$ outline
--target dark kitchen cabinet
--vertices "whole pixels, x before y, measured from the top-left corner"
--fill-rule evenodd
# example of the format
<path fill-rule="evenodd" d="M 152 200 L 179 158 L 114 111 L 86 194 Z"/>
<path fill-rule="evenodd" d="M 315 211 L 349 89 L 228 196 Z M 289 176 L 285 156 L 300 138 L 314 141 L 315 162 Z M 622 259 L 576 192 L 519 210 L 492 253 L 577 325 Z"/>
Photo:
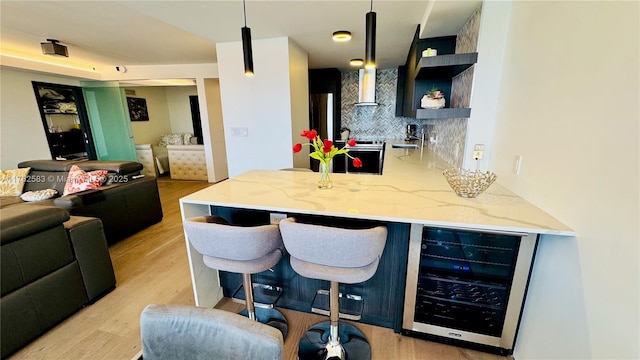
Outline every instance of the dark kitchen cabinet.
<path fill-rule="evenodd" d="M 422 109 L 420 105 L 421 98 L 431 89 L 442 89 L 445 95 L 446 106 L 451 106 L 452 79 L 456 76 L 470 67 L 477 62 L 478 53 L 455 54 L 455 48 L 456 36 L 449 36 L 423 39 L 419 39 L 419 26 L 417 27 L 405 65 L 398 68 L 398 82 L 396 115 L 421 119 L 446 118 L 466 118 L 470 116 L 471 108 L 453 108 L 447 107 L 440 109 Z M 439 55 L 430 57 L 422 57 L 422 52 L 428 48 L 437 49 Z"/>
<path fill-rule="evenodd" d="M 339 138 L 341 125 L 340 121 L 341 115 L 341 72 L 336 68 L 328 68 L 326 69 L 310 69 L 308 73 L 309 79 L 309 124 L 308 128 L 317 130 L 319 136 L 323 139 L 329 138 L 334 141 Z M 317 172 L 319 167 L 319 162 L 310 158 L 309 168 Z"/>
<path fill-rule="evenodd" d="M 333 123 L 332 125 L 334 137 L 339 138 L 341 125 L 340 121 L 341 117 L 341 90 L 342 86 L 341 73 L 337 68 L 329 68 L 325 69 L 310 69 L 308 73 L 309 77 L 309 95 L 320 94 L 333 94 Z M 310 116 L 310 120 L 309 129 L 317 129 L 322 134 L 323 130 L 321 125 L 318 123 L 314 123 L 315 116 Z"/>

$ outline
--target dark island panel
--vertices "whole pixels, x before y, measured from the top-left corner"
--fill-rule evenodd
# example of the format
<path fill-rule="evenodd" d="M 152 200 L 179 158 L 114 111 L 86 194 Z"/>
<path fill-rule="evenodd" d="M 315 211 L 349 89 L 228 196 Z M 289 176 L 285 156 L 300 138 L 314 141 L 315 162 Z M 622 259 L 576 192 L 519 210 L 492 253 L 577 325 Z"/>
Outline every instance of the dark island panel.
<path fill-rule="evenodd" d="M 388 232 L 387 241 L 376 274 L 366 282 L 355 284 L 340 284 L 340 292 L 362 296 L 364 301 L 361 322 L 394 329 L 397 333 L 401 332 L 409 239 L 409 224 L 297 214 L 290 213 L 287 217 L 295 217 L 300 221 L 314 224 L 350 228 L 366 228 L 381 225 L 387 226 Z M 316 291 L 320 289 L 328 290 L 329 282 L 299 276 L 290 266 L 288 253 L 272 270 L 253 275 L 253 282 L 283 287 L 283 293 L 275 306 L 311 313 L 311 305 Z M 211 206 L 211 215 L 222 217 L 233 225 L 261 225 L 269 223 L 269 211 Z M 231 297 L 242 282 L 241 274 L 220 271 L 219 276 L 225 297 Z"/>

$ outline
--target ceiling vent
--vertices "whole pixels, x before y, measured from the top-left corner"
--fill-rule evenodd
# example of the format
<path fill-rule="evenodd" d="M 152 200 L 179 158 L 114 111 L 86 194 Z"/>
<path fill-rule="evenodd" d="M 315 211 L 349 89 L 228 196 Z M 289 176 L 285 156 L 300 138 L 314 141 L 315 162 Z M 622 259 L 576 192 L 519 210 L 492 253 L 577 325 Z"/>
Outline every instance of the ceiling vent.
<path fill-rule="evenodd" d="M 42 52 L 46 55 L 54 55 L 68 57 L 67 47 L 63 45 L 59 44 L 59 41 L 54 39 L 47 39 L 48 43 L 41 43 Z"/>
<path fill-rule="evenodd" d="M 372 68 L 370 69 L 359 69 L 359 87 L 358 102 L 354 105 L 361 106 L 377 106 L 375 99 L 376 68 Z"/>

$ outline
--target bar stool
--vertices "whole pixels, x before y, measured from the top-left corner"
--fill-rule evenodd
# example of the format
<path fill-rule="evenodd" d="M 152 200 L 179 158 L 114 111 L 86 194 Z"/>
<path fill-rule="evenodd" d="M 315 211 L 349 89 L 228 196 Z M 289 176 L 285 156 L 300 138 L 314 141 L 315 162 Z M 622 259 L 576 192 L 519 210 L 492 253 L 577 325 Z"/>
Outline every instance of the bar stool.
<path fill-rule="evenodd" d="M 299 275 L 310 278 L 330 281 L 330 321 L 321 322 L 308 329 L 299 342 L 298 359 L 371 359 L 371 348 L 364 335 L 353 325 L 339 321 L 339 282 L 352 284 L 363 282 L 371 278 L 375 273 L 386 242 L 387 232 L 386 227 L 380 226 L 368 229 L 348 229 L 299 223 L 292 217 L 280 221 L 280 229 L 285 246 L 290 255 L 291 266 Z"/>
<path fill-rule="evenodd" d="M 260 307 L 256 308 L 254 301 L 253 286 L 251 275 L 257 273 L 268 270 L 277 264 L 284 254 L 284 248 L 278 225 L 266 225 L 245 227 L 229 225 L 223 218 L 210 216 L 202 216 L 185 219 L 183 225 L 189 240 L 196 250 L 202 254 L 204 264 L 209 268 L 242 274 L 246 309 L 239 313 L 251 319 L 277 328 L 285 339 L 289 328 L 286 319 L 281 312 L 272 308 L 277 296 L 267 308 Z"/>

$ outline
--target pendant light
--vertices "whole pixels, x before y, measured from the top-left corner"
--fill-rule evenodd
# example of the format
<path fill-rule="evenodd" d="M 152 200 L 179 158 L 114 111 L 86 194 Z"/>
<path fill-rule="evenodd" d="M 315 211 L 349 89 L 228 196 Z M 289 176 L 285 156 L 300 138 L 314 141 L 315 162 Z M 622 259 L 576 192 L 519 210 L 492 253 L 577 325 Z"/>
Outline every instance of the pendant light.
<path fill-rule="evenodd" d="M 244 59 L 244 63 L 245 75 L 250 76 L 254 75 L 253 68 L 253 60 L 251 38 L 251 32 L 250 28 L 246 26 L 246 9 L 245 0 L 243 0 L 244 25 L 242 28 L 242 42 Z"/>
<path fill-rule="evenodd" d="M 366 15 L 366 39 L 365 62 L 365 68 L 371 69 L 376 67 L 375 55 L 376 37 L 376 14 L 373 10 L 373 0 L 371 0 L 371 7 L 370 11 Z"/>

